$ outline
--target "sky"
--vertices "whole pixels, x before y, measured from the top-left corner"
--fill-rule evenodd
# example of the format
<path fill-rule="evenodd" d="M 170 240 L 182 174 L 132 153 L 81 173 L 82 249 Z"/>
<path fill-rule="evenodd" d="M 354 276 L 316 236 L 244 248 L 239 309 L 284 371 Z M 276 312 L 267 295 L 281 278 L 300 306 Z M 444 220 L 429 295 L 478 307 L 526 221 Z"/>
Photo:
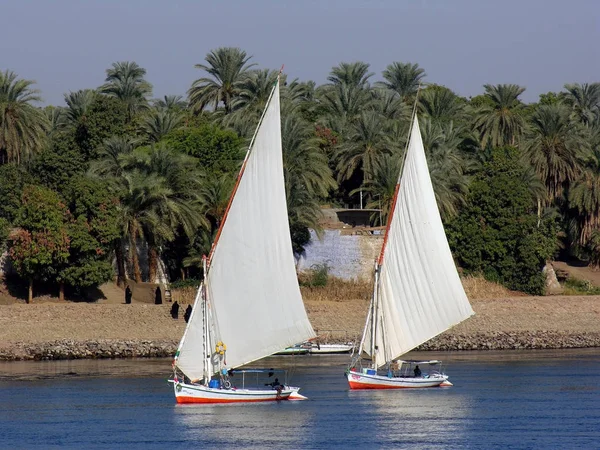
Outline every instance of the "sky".
<path fill-rule="evenodd" d="M 324 83 L 332 67 L 342 62 L 364 61 L 370 64 L 374 82 L 381 79 L 381 72 L 393 61 L 417 63 L 427 72 L 426 81 L 447 86 L 460 95 L 473 96 L 482 93 L 484 84 L 515 83 L 527 88 L 521 98 L 527 102 L 536 101 L 541 93 L 562 90 L 564 83 L 600 81 L 600 0 L 222 0 L 0 0 L 0 70 L 11 69 L 22 78 L 35 80 L 46 104 L 63 105 L 64 92 L 100 86 L 104 81 L 105 71 L 115 61 L 134 61 L 147 70 L 147 79 L 154 85 L 154 98 L 169 94 L 184 95 L 193 81 L 205 75 L 195 64 L 202 63 L 210 50 L 225 46 L 241 47 L 260 68 L 279 69 L 283 63 L 288 79 L 313 80 L 319 84 Z"/>

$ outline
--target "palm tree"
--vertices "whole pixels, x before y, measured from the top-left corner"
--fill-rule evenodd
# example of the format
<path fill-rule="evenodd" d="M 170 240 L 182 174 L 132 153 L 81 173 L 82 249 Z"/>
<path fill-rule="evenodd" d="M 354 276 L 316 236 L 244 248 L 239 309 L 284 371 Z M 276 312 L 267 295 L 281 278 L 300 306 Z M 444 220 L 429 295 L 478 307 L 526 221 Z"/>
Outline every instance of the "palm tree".
<path fill-rule="evenodd" d="M 112 181 L 112 187 L 117 197 L 120 197 L 127 186 L 124 176 L 125 172 L 125 162 L 130 156 L 134 149 L 134 142 L 129 138 L 118 136 L 114 136 L 104 141 L 98 152 L 98 159 L 92 162 L 88 174 L 92 176 L 107 178 Z M 125 238 L 121 237 L 113 242 L 117 266 L 117 284 L 122 287 L 125 285 L 126 279 L 124 248 Z"/>
<path fill-rule="evenodd" d="M 0 163 L 13 161 L 18 164 L 29 159 L 44 148 L 46 132 L 49 128 L 48 120 L 42 110 L 31 104 L 42 100 L 38 90 L 31 88 L 35 81 L 19 79 L 14 72 L 7 70 L 0 73 Z"/>
<path fill-rule="evenodd" d="M 76 127 L 85 124 L 90 108 L 96 97 L 98 95 L 96 91 L 89 89 L 74 91 L 63 95 L 68 108 L 65 109 L 65 120 L 66 124 Z"/>
<path fill-rule="evenodd" d="M 299 116 L 293 114 L 285 117 L 282 122 L 282 143 L 285 180 L 290 189 L 296 189 L 301 185 L 313 198 L 326 197 L 330 189 L 334 189 L 336 185 L 331 173 L 326 156 L 319 146 L 319 141 L 312 126 L 304 122 Z"/>
<path fill-rule="evenodd" d="M 377 83 L 380 87 L 391 90 L 397 94 L 402 101 L 410 104 L 416 94 L 422 80 L 426 75 L 425 71 L 416 64 L 395 62 L 385 68 L 382 74 L 386 81 Z"/>
<path fill-rule="evenodd" d="M 153 109 L 141 119 L 141 122 L 139 126 L 139 132 L 144 136 L 143 140 L 147 143 L 156 143 L 169 133 L 179 127 L 183 122 L 184 117 L 182 111 L 175 109 L 162 108 L 158 109 Z"/>
<path fill-rule="evenodd" d="M 350 178 L 356 170 L 362 170 L 364 180 L 367 181 L 372 178 L 377 160 L 383 155 L 390 153 L 395 148 L 395 144 L 389 138 L 384 127 L 382 125 L 383 117 L 377 113 L 372 111 L 368 111 L 362 113 L 350 129 L 346 140 L 340 144 L 337 151 L 336 158 L 338 162 L 337 168 L 339 172 L 338 177 L 338 181 L 342 181 Z"/>
<path fill-rule="evenodd" d="M 578 241 L 581 246 L 586 246 L 594 234 L 600 226 L 600 152 L 596 149 L 585 162 L 585 168 L 582 173 L 574 182 L 568 193 L 569 206 L 577 212 L 576 218 L 578 234 Z"/>
<path fill-rule="evenodd" d="M 362 62 L 342 63 L 332 69 L 328 78 L 330 83 L 320 87 L 317 91 L 317 95 L 323 114 L 323 125 L 344 136 L 348 128 L 372 102 L 373 97 L 368 80 L 374 74 L 368 72 L 369 65 Z"/>
<path fill-rule="evenodd" d="M 166 95 L 161 99 L 155 99 L 153 102 L 153 107 L 157 109 L 176 110 L 180 111 L 185 109 L 187 106 L 187 101 L 180 95 Z"/>
<path fill-rule="evenodd" d="M 236 180 L 229 174 L 218 175 L 211 173 L 203 181 L 199 190 L 199 196 L 200 202 L 204 215 L 211 224 L 211 236 L 219 227 L 228 205 L 230 197 Z"/>
<path fill-rule="evenodd" d="M 526 89 L 514 84 L 510 84 L 488 85 L 484 85 L 485 91 L 485 95 L 491 103 L 481 105 L 475 113 L 475 120 L 474 127 L 479 133 L 482 147 L 485 147 L 489 141 L 495 147 L 500 147 L 506 145 L 516 146 L 525 127 L 525 121 L 521 113 L 522 104 L 518 98 Z"/>
<path fill-rule="evenodd" d="M 239 48 L 227 47 L 221 47 L 208 53 L 206 57 L 207 65 L 197 63 L 195 67 L 206 71 L 212 78 L 203 77 L 194 81 L 188 92 L 190 106 L 197 112 L 202 111 L 207 105 L 213 105 L 216 110 L 222 102 L 226 115 L 232 111 L 232 102 L 239 93 L 248 71 L 254 64 L 247 64 L 251 57 Z"/>
<path fill-rule="evenodd" d="M 436 122 L 444 122 L 453 121 L 456 123 L 465 117 L 465 108 L 466 102 L 458 97 L 456 94 L 446 87 L 437 85 L 430 85 L 421 91 L 419 95 L 419 110 L 421 113 L 421 117 L 425 116 Z"/>
<path fill-rule="evenodd" d="M 429 170 L 438 208 L 442 217 L 446 219 L 456 215 L 460 206 L 464 204 L 468 188 L 468 178 L 464 172 L 469 168 L 469 164 L 460 148 L 463 144 L 465 132 L 463 128 L 454 126 L 453 122 L 440 124 L 432 122 L 428 117 L 420 119 L 423 142 L 426 152 Z"/>
<path fill-rule="evenodd" d="M 362 89 L 366 89 L 370 88 L 368 80 L 375 74 L 368 71 L 370 64 L 359 61 L 358 62 L 348 63 L 342 62 L 337 66 L 332 68 L 327 80 L 333 85 L 343 85 L 350 86 Z"/>
<path fill-rule="evenodd" d="M 101 92 L 117 98 L 121 100 L 127 105 L 128 117 L 130 122 L 137 112 L 148 108 L 148 98 L 152 93 L 152 85 L 144 79 L 146 73 L 146 69 L 142 68 L 136 62 L 125 61 L 112 63 L 112 67 L 106 70 L 107 76 L 105 80 L 106 83 L 99 88 Z"/>
<path fill-rule="evenodd" d="M 397 150 L 393 153 L 384 155 L 375 162 L 372 179 L 366 180 L 362 188 L 353 190 L 350 194 L 354 196 L 360 189 L 369 194 L 369 200 L 366 205 L 366 209 L 379 209 L 380 213 L 371 218 L 381 226 L 387 222 L 399 177 L 402 161 L 402 152 Z"/>
<path fill-rule="evenodd" d="M 123 163 L 129 172 L 138 173 L 146 176 L 151 179 L 155 177 L 156 182 L 161 185 L 163 189 L 157 189 L 156 194 L 161 193 L 151 203 L 145 204 L 144 219 L 140 219 L 140 226 L 148 245 L 149 282 L 155 282 L 161 245 L 167 241 L 172 241 L 180 229 L 191 239 L 199 227 L 205 227 L 206 223 L 202 217 L 200 200 L 198 192 L 201 187 L 201 181 L 202 175 L 196 167 L 195 161 L 191 157 L 177 153 L 162 145 L 157 145 L 146 151 L 141 149 L 132 153 Z"/>
<path fill-rule="evenodd" d="M 63 128 L 65 124 L 66 118 L 66 108 L 52 106 L 48 106 L 43 110 L 46 117 L 48 125 L 47 133 L 50 137 Z"/>
<path fill-rule="evenodd" d="M 118 180 L 123 176 L 125 169 L 124 167 L 126 159 L 132 154 L 135 146 L 134 141 L 129 138 L 120 136 L 114 136 L 104 141 L 98 152 L 98 159 L 92 162 L 89 170 L 90 174 L 105 178 L 113 178 Z"/>
<path fill-rule="evenodd" d="M 580 132 L 577 128 L 577 124 L 569 120 L 569 109 L 562 104 L 540 105 L 531 118 L 531 127 L 526 136 L 525 155 L 545 185 L 547 190 L 546 202 L 551 202 L 560 197 L 567 186 L 577 178 L 581 170 L 581 164 L 582 152 L 587 145 Z"/>
<path fill-rule="evenodd" d="M 583 84 L 575 83 L 573 84 L 565 84 L 564 88 L 568 91 L 562 94 L 563 101 L 571 108 L 574 115 L 579 121 L 585 125 L 590 125 L 597 118 L 600 111 L 600 83 Z"/>

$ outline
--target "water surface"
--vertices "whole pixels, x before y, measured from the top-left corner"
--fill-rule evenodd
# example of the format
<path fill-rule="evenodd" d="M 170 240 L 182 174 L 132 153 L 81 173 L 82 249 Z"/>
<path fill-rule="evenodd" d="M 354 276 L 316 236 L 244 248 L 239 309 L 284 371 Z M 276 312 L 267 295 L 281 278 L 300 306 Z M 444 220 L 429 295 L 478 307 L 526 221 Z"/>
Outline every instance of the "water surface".
<path fill-rule="evenodd" d="M 381 391 L 349 391 L 343 374 L 348 356 L 305 356 L 268 358 L 260 366 L 293 368 L 293 383 L 302 387 L 309 401 L 238 405 L 175 405 L 171 386 L 165 382 L 170 373 L 170 361 L 165 359 L 145 360 L 98 360 L 0 363 L 0 448 L 52 449 L 57 448 L 113 448 L 136 449 L 183 448 L 259 448 L 263 449 L 338 448 L 570 448 L 600 448 L 600 387 L 596 378 L 600 368 L 600 349 L 560 351 L 420 353 L 410 355 L 415 358 L 441 358 L 455 387 L 418 390 Z"/>

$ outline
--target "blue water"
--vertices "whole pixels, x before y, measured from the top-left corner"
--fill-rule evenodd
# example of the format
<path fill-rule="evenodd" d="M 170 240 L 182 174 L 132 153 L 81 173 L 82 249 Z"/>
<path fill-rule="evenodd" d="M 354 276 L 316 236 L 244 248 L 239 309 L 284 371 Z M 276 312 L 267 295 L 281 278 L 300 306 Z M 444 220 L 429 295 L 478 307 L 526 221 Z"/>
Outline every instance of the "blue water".
<path fill-rule="evenodd" d="M 503 449 L 600 448 L 600 349 L 553 352 L 423 353 L 410 356 L 443 359 L 454 387 L 418 390 L 382 391 L 349 391 L 343 373 L 348 356 L 310 356 L 273 358 L 263 363 L 265 367 L 294 367 L 293 381 L 311 399 L 307 401 L 240 405 L 176 405 L 171 387 L 166 381 L 170 368 L 169 360 L 82 361 L 0 364 L 0 448 L 47 449 L 61 448 L 162 449 L 249 448 L 268 449 L 337 448 L 406 448 L 415 449 L 446 448 Z"/>

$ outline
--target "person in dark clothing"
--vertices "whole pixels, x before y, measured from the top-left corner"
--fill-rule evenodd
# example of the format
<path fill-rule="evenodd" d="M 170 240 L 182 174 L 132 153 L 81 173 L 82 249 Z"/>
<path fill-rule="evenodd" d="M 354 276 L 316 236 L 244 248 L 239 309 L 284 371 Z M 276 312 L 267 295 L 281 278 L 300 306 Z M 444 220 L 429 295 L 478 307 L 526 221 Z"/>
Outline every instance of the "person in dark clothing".
<path fill-rule="evenodd" d="M 160 286 L 157 286 L 155 293 L 155 304 L 158 305 L 162 304 L 162 292 L 161 294 Z"/>
<path fill-rule="evenodd" d="M 131 304 L 132 296 L 132 292 L 128 284 L 125 291 L 125 303 L 127 304 Z"/>
<path fill-rule="evenodd" d="M 282 385 L 279 382 L 278 378 L 274 378 L 276 379 L 273 382 L 269 383 L 265 383 L 265 386 L 271 386 L 272 388 L 276 388 Z"/>
<path fill-rule="evenodd" d="M 184 315 L 184 319 L 187 324 L 189 320 L 192 312 L 192 306 L 190 305 L 188 305 L 185 311 Z"/>
<path fill-rule="evenodd" d="M 172 305 L 170 313 L 173 319 L 178 319 L 179 308 L 180 308 L 178 303 L 176 300 Z"/>
<path fill-rule="evenodd" d="M 417 365 L 414 370 L 414 375 L 415 377 L 419 377 L 423 374 L 422 373 L 418 365 Z"/>

